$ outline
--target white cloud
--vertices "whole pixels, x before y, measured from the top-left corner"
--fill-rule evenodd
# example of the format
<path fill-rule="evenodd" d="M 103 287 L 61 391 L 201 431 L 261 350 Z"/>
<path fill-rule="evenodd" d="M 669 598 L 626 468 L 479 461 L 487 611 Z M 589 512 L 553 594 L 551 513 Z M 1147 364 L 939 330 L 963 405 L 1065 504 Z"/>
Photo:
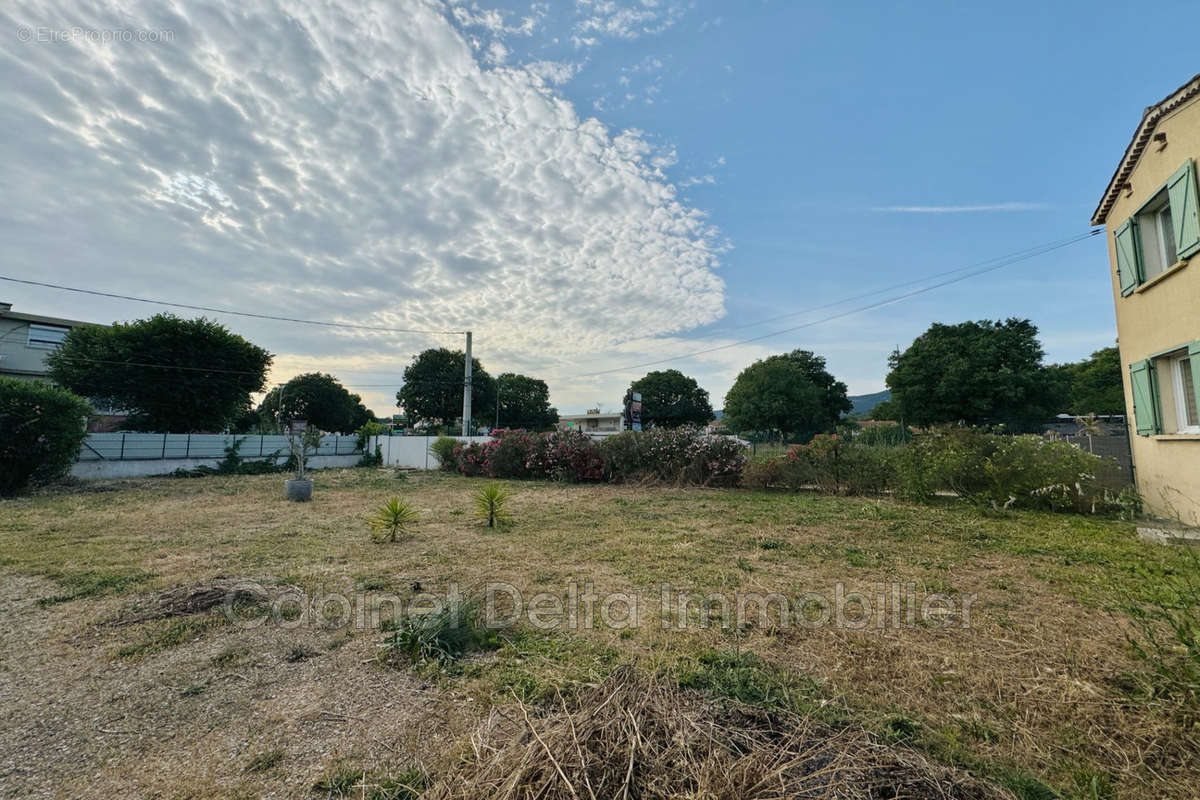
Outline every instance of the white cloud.
<path fill-rule="evenodd" d="M 524 69 L 543 82 L 554 85 L 561 85 L 567 83 L 578 73 L 582 66 L 582 64 L 545 60 L 525 64 Z"/>
<path fill-rule="evenodd" d="M 453 18 L 461 27 L 484 29 L 495 35 L 510 35 L 531 36 L 539 30 L 549 8 L 546 3 L 535 3 L 531 5 L 529 14 L 520 18 L 518 23 L 512 24 L 508 21 L 511 11 L 496 9 L 484 9 L 473 3 L 469 6 L 453 4 L 450 10 Z"/>
<path fill-rule="evenodd" d="M 1001 203 L 966 205 L 899 205 L 875 207 L 872 211 L 896 213 L 930 213 L 934 214 L 957 213 L 1006 212 L 1016 212 L 1045 210 L 1049 207 L 1045 203 L 1027 202 L 1003 202 Z"/>
<path fill-rule="evenodd" d="M 663 3 L 658 0 L 643 0 L 622 3 L 615 0 L 576 0 L 576 11 L 579 16 L 572 39 L 577 47 L 589 47 L 595 45 L 601 37 L 631 40 L 647 35 L 656 35 L 672 27 L 685 12 L 682 4 L 671 2 Z"/>
<path fill-rule="evenodd" d="M 332 3 L 292 6 L 264 0 L 226 0 L 194 7 L 155 0 L 129 0 L 107 9 L 82 7 L 67 15 L 34 3 L 22 11 L 22 24 L 174 30 L 172 42 L 24 44 L 14 36 L 0 39 L 6 70 L 0 93 L 6 119 L 0 147 L 8 190 L 0 194 L 0 258 L 11 273 L 52 276 L 56 282 L 272 314 L 407 328 L 476 331 L 476 351 L 490 371 L 528 370 L 568 397 L 575 388 L 554 383 L 635 336 L 675 335 L 724 314 L 724 285 L 718 274 L 721 239 L 702 212 L 683 204 L 654 161 L 663 157 L 636 130 L 613 135 L 547 86 L 567 70 L 543 66 L 483 68 L 444 6 L 430 0 L 357 7 Z M 460 340 L 416 335 L 377 336 L 232 318 L 227 324 L 280 355 L 280 361 L 387 365 L 397 373 L 420 348 Z M 148 307 L 69 299 L 45 291 L 21 304 L 97 321 L 145 316 Z M 388 410 L 390 392 L 362 392 L 378 411 Z M 18 23 L 0 11 L 9 31 Z"/>
<path fill-rule="evenodd" d="M 488 62 L 494 65 L 503 64 L 508 58 L 509 52 L 502 42 L 497 40 L 491 42 L 486 51 L 485 58 Z"/>

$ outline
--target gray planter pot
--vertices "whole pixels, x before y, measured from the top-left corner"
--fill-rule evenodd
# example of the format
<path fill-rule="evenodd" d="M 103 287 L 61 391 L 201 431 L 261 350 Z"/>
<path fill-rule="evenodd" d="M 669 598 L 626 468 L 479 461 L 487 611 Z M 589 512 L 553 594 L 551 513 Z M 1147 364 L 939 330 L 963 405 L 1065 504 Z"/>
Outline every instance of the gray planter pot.
<path fill-rule="evenodd" d="M 285 481 L 286 495 L 288 499 L 295 502 L 305 502 L 310 501 L 312 497 L 313 483 L 310 479 L 289 479 Z"/>

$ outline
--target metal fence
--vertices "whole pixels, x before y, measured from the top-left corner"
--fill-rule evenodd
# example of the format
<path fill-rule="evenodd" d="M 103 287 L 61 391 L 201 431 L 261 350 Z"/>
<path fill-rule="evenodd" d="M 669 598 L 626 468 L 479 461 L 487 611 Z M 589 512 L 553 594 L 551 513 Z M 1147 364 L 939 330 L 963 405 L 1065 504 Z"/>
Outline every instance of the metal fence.
<path fill-rule="evenodd" d="M 223 458 L 235 442 L 240 442 L 239 455 L 245 459 L 252 459 L 276 457 L 285 459 L 291 454 L 291 446 L 287 437 L 282 435 L 162 434 L 148 433 L 89 433 L 80 450 L 78 461 L 115 461 L 202 458 Z M 357 436 L 324 435 L 317 449 L 308 453 L 316 456 L 351 455 L 361 452 L 357 443 Z"/>

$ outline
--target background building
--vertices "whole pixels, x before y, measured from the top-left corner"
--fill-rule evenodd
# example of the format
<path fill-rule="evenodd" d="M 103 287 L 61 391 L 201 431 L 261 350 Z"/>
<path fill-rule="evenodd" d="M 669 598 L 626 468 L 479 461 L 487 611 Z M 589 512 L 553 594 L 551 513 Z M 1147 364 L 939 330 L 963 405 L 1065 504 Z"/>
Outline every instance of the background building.
<path fill-rule="evenodd" d="M 54 317 L 14 312 L 10 303 L 0 302 L 0 376 L 30 379 L 47 379 L 46 356 L 58 347 L 72 328 L 93 323 Z"/>

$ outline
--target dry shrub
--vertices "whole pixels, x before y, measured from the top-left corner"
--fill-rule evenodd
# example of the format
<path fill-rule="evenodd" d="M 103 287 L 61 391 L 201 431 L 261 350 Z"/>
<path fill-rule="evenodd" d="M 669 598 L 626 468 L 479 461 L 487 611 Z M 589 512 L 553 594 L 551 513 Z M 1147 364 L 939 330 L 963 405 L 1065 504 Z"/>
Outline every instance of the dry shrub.
<path fill-rule="evenodd" d="M 919 798 L 974 799 L 1012 797 L 1006 792 L 948 767 L 935 765 L 914 751 L 884 744 L 859 728 L 832 729 L 813 720 L 739 705 L 717 705 L 702 696 L 623 667 L 599 686 L 581 694 L 570 704 L 559 696 L 559 707 L 544 715 L 535 715 L 523 704 L 495 711 L 471 739 L 475 754 L 422 797 L 440 800 L 529 800 L 533 798 L 587 800 L 672 798 L 762 800 L 769 798 Z"/>

